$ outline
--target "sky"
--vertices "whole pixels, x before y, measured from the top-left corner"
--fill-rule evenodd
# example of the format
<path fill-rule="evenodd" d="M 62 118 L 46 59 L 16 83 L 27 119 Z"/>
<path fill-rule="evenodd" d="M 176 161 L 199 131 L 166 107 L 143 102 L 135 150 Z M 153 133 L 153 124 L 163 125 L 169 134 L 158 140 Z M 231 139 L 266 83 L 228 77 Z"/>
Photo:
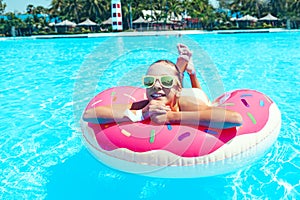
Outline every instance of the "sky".
<path fill-rule="evenodd" d="M 13 11 L 21 12 L 25 12 L 26 10 L 27 5 L 31 4 L 35 6 L 43 6 L 47 8 L 48 8 L 51 2 L 51 0 L 1 0 L 6 3 L 7 6 L 6 7 L 5 12 L 15 12 Z"/>

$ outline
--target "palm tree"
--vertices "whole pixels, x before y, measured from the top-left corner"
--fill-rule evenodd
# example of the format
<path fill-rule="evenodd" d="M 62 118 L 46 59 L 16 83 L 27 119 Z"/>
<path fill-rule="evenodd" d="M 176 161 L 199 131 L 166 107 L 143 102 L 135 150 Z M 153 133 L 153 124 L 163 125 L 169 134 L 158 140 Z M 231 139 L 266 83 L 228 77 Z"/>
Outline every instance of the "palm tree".
<path fill-rule="evenodd" d="M 274 11 L 274 14 L 278 16 L 278 17 L 287 21 L 287 25 L 288 23 L 289 25 L 291 17 L 292 18 L 297 14 L 293 12 L 292 4 L 294 0 L 271 0 L 270 3 Z"/>
<path fill-rule="evenodd" d="M 287 20 L 290 20 L 291 24 L 291 28 L 297 28 L 299 27 L 300 15 L 300 4 L 299 0 L 290 0 L 286 2 L 286 6 L 287 13 L 286 11 Z"/>
<path fill-rule="evenodd" d="M 0 15 L 4 13 L 6 7 L 6 3 L 2 3 L 2 0 L 0 0 Z"/>
<path fill-rule="evenodd" d="M 35 6 L 31 4 L 29 4 L 28 6 L 27 4 L 26 10 L 28 14 L 36 14 L 34 13 L 35 7 Z"/>
<path fill-rule="evenodd" d="M 285 16 L 285 6 L 286 0 L 270 0 L 270 4 L 269 2 L 271 8 L 271 12 L 277 16 L 282 18 L 283 17 Z"/>
<path fill-rule="evenodd" d="M 183 12 L 187 13 L 187 10 L 191 10 L 190 7 L 191 7 L 191 3 L 190 0 L 182 0 L 181 2 L 181 6 L 183 10 Z"/>
<path fill-rule="evenodd" d="M 190 12 L 192 16 L 198 18 L 196 17 L 200 17 L 204 14 L 206 7 L 207 9 L 208 4 L 208 0 L 192 0 L 191 3 Z"/>
<path fill-rule="evenodd" d="M 42 6 L 37 6 L 35 9 L 36 14 L 47 14 L 48 13 L 48 9 Z"/>
<path fill-rule="evenodd" d="M 199 22 L 202 28 L 206 28 L 208 24 L 211 20 L 212 15 L 213 17 L 213 9 L 211 5 L 210 6 L 208 0 L 192 0 L 191 2 L 191 6 L 189 12 L 190 13 L 192 18 L 197 18 L 199 21 L 198 20 L 198 25 L 199 27 Z"/>
<path fill-rule="evenodd" d="M 158 2 L 160 1 L 156 0 L 145 0 L 145 2 L 143 2 L 144 9 L 146 10 L 150 10 L 152 11 L 151 15 L 151 19 L 152 21 L 156 21 L 160 20 L 161 16 L 161 14 L 157 11 L 160 10 L 161 10 L 160 4 Z M 150 16 L 145 16 L 146 18 L 150 18 Z"/>
<path fill-rule="evenodd" d="M 261 13 L 266 4 L 264 0 L 249 0 L 248 2 L 247 0 L 246 6 L 248 9 L 249 14 L 251 15 L 255 15 L 259 18 L 261 17 Z"/>
<path fill-rule="evenodd" d="M 120 3 L 122 3 L 122 9 L 123 25 L 128 27 L 129 28 L 133 28 L 131 27 L 132 19 L 132 10 L 133 0 L 124 0 Z"/>
<path fill-rule="evenodd" d="M 63 15 L 64 13 L 65 18 L 67 18 L 71 20 L 75 20 L 76 23 L 79 23 L 80 21 L 80 16 L 82 8 L 83 8 L 81 0 L 65 0 L 66 4 L 63 10 Z"/>
<path fill-rule="evenodd" d="M 50 13 L 51 14 L 55 15 L 59 15 L 63 7 L 65 7 L 65 0 L 52 0 L 51 4 Z"/>
<path fill-rule="evenodd" d="M 245 14 L 254 15 L 258 15 L 256 16 L 260 17 L 260 9 L 262 0 L 234 0 L 232 4 L 231 3 L 231 7 L 235 9 L 236 10 L 240 11 L 242 14 L 247 15 Z"/>
<path fill-rule="evenodd" d="M 230 5 L 232 2 L 232 0 L 219 0 L 219 7 L 222 9 L 230 9 Z"/>
<path fill-rule="evenodd" d="M 28 34 L 31 35 L 32 35 L 33 26 L 35 22 L 33 18 L 32 17 L 28 17 L 23 21 L 27 24 Z"/>
<path fill-rule="evenodd" d="M 181 16 L 181 15 L 184 11 L 182 6 L 180 2 L 177 0 L 170 0 L 166 1 L 166 10 L 167 16 L 172 16 L 176 17 Z"/>
<path fill-rule="evenodd" d="M 291 6 L 292 7 L 293 7 L 295 12 L 299 14 L 300 14 L 300 1 L 298 0 L 293 0 Z"/>
<path fill-rule="evenodd" d="M 24 22 L 20 19 L 16 17 L 14 13 L 10 12 L 5 15 L 8 17 L 8 20 L 6 20 L 3 29 L 4 27 L 4 33 L 8 36 L 23 36 L 24 34 L 22 30 L 26 29 L 27 27 L 26 23 Z M 12 32 L 12 27 L 16 28 L 14 30 L 16 31 Z"/>
<path fill-rule="evenodd" d="M 63 13 L 61 13 L 62 9 L 65 5 L 65 4 L 64 0 L 52 0 L 50 5 L 49 12 L 50 16 L 54 18 L 55 20 L 55 22 L 57 22 L 57 18 Z"/>
<path fill-rule="evenodd" d="M 290 12 L 294 14 L 291 14 L 295 17 L 300 17 L 300 1 L 298 0 L 290 0 L 290 5 L 288 9 L 289 11 Z"/>
<path fill-rule="evenodd" d="M 83 2 L 83 10 L 86 11 L 85 17 L 88 17 L 95 21 L 104 20 L 109 16 L 106 15 L 110 14 L 110 1 L 106 0 L 86 0 L 84 1 Z"/>

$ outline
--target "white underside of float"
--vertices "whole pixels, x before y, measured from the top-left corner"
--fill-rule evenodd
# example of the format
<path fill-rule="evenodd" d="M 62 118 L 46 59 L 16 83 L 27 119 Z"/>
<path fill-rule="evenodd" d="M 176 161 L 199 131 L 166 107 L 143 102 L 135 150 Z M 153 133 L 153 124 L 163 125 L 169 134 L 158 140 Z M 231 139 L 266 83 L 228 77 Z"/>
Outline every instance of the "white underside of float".
<path fill-rule="evenodd" d="M 127 172 L 156 177 L 177 178 L 196 177 L 211 176 L 230 172 L 232 171 L 248 165 L 261 157 L 272 145 L 276 140 L 280 131 L 281 119 L 281 115 L 277 106 L 273 103 L 270 107 L 270 114 L 269 119 L 265 127 L 260 132 L 242 135 L 238 136 L 212 153 L 204 156 L 187 158 L 178 156 L 170 152 L 163 150 L 157 150 L 141 153 L 134 152 L 130 150 L 123 148 L 110 151 L 103 150 L 98 144 L 92 129 L 88 127 L 86 122 L 81 121 L 83 129 L 84 138 L 83 140 L 85 144 L 95 157 L 103 163 L 115 169 Z"/>

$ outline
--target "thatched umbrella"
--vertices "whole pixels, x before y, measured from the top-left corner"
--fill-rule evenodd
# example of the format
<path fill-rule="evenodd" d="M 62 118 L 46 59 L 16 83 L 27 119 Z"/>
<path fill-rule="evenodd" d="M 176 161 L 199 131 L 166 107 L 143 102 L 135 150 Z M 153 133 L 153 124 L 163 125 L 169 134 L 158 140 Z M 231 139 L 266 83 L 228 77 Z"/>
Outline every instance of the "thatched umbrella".
<path fill-rule="evenodd" d="M 76 25 L 76 23 L 74 23 L 68 20 L 65 20 L 59 23 L 55 24 L 55 26 L 62 26 L 71 27 L 75 27 Z"/>
<path fill-rule="evenodd" d="M 256 22 L 258 19 L 255 17 L 248 15 L 243 16 L 242 18 L 238 18 L 237 21 L 249 21 Z"/>
<path fill-rule="evenodd" d="M 106 20 L 101 23 L 103 25 L 111 25 L 112 23 L 112 19 L 110 18 Z"/>
<path fill-rule="evenodd" d="M 137 18 L 139 19 L 133 21 L 133 24 L 137 24 L 150 23 L 142 17 Z"/>
<path fill-rule="evenodd" d="M 102 22 L 101 23 L 102 27 L 104 27 L 104 28 L 103 30 L 100 26 L 100 30 L 103 31 L 108 31 L 108 27 L 111 26 L 112 26 L 112 18 L 110 18 Z"/>
<path fill-rule="evenodd" d="M 246 15 L 241 18 L 236 19 L 236 21 L 237 21 L 241 22 L 239 21 L 246 22 L 247 23 L 247 27 L 249 22 L 257 22 L 258 19 L 255 17 L 248 15 Z"/>
<path fill-rule="evenodd" d="M 264 17 L 263 17 L 257 20 L 262 21 L 275 21 L 280 20 L 276 17 L 275 17 L 269 13 L 269 14 Z"/>
<path fill-rule="evenodd" d="M 268 22 L 268 24 L 271 24 L 272 21 L 272 24 L 277 21 L 280 20 L 276 17 L 275 17 L 269 13 L 267 15 L 257 20 L 264 22 Z"/>
<path fill-rule="evenodd" d="M 97 26 L 97 23 L 96 23 L 92 21 L 88 18 L 86 20 L 78 24 L 78 26 Z"/>
<path fill-rule="evenodd" d="M 147 24 L 150 22 L 144 19 L 144 18 L 140 16 L 140 17 L 132 22 L 133 24 L 138 25 L 139 23 L 140 27 L 141 29 L 143 25 L 143 24 Z"/>
<path fill-rule="evenodd" d="M 54 25 L 56 27 L 65 27 L 65 32 L 67 32 L 68 28 L 71 27 L 72 27 L 72 28 L 76 26 L 76 23 L 74 23 L 68 20 L 65 20 L 61 22 Z"/>
<path fill-rule="evenodd" d="M 88 18 L 86 20 L 82 22 L 77 25 L 78 26 L 86 27 L 92 30 L 94 26 L 95 27 L 98 26 L 96 25 L 98 24 L 92 21 Z"/>

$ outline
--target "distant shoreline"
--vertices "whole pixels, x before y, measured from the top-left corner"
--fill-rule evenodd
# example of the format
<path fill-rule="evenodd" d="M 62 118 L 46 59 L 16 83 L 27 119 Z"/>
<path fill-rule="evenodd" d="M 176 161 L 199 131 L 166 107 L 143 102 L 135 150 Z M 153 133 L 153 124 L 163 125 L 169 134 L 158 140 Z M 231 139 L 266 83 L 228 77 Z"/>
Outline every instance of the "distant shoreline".
<path fill-rule="evenodd" d="M 78 34 L 46 35 L 39 35 L 23 37 L 0 37 L 0 41 L 3 40 L 12 40 L 33 39 L 47 39 L 68 38 L 88 38 L 109 37 L 120 37 L 141 36 L 151 36 L 172 35 L 178 36 L 185 35 L 206 34 L 232 34 L 253 33 L 266 33 L 287 32 L 300 32 L 300 29 L 292 29 L 290 30 L 282 28 L 271 28 L 269 29 L 252 29 L 230 30 L 222 30 L 214 31 L 192 30 L 170 31 L 156 31 L 134 32 L 123 32 L 101 33 L 96 33 Z"/>

